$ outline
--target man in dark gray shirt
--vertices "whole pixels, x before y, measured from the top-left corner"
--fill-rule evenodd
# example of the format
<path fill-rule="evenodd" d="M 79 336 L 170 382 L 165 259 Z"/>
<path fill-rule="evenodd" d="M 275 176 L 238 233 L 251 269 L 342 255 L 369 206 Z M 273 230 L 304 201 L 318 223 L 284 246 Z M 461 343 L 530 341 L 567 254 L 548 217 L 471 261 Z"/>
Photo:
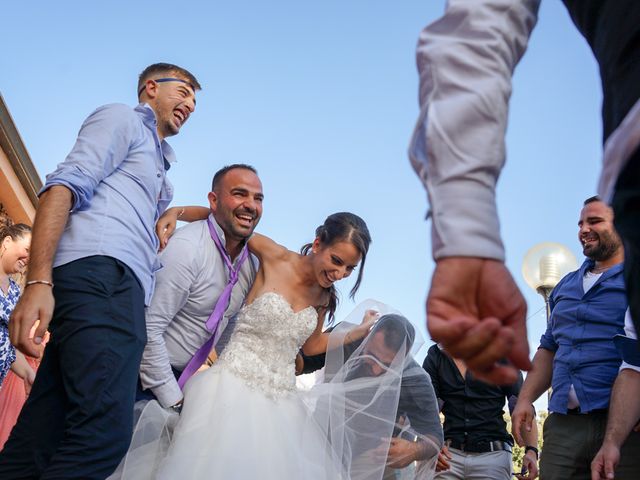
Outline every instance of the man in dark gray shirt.
<path fill-rule="evenodd" d="M 349 333 L 344 338 L 342 356 L 345 366 L 349 365 L 350 372 L 344 380 L 350 380 L 383 375 L 395 357 L 404 349 L 405 359 L 403 363 L 398 397 L 395 412 L 396 427 L 387 452 L 387 469 L 384 478 L 394 478 L 393 470 L 405 468 L 413 462 L 432 459 L 436 455 L 438 446 L 442 445 L 443 438 L 433 386 L 429 378 L 409 353 L 415 337 L 415 329 L 405 317 L 395 314 L 387 314 L 380 317 L 366 338 L 349 342 Z M 305 356 L 301 351 L 303 362 L 300 373 L 310 373 L 325 366 L 326 355 Z M 403 430 L 410 425 L 411 435 Z M 372 311 L 365 314 L 365 322 Z M 409 345 L 401 345 L 406 341 Z"/>

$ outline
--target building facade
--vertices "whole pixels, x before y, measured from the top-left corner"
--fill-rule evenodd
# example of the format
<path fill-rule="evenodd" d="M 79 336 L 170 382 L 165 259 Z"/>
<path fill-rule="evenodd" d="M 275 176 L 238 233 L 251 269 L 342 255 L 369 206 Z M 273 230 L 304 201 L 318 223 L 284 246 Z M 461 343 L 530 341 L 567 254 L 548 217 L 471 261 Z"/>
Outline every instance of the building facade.
<path fill-rule="evenodd" d="M 38 201 L 37 193 L 42 186 L 42 182 L 34 166 L 10 114 L 4 99 L 0 93 L 0 222 L 25 223 L 31 225 L 33 222 Z"/>

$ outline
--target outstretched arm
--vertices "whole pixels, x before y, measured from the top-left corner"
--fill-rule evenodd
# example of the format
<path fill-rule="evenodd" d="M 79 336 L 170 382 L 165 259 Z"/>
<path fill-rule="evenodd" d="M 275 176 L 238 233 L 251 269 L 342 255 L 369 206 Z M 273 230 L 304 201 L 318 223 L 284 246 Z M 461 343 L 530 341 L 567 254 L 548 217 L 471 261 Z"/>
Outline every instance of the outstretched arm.
<path fill-rule="evenodd" d="M 536 21 L 540 0 L 451 0 L 444 16 L 423 30 L 418 43 L 417 60 L 420 77 L 420 114 L 409 150 L 411 162 L 427 191 L 431 210 L 433 255 L 437 263 L 427 304 L 428 327 L 435 341 L 441 342 L 452 355 L 464 359 L 477 377 L 491 382 L 507 384 L 515 381 L 516 369 L 496 366 L 496 360 L 507 357 L 518 368 L 527 369 L 529 365 L 525 323 L 525 304 L 519 291 L 504 265 L 504 250 L 500 236 L 495 196 L 496 183 L 505 160 L 504 138 L 507 124 L 512 73 L 523 54 Z M 454 285 L 462 279 L 463 286 Z"/>
<path fill-rule="evenodd" d="M 305 355 L 310 356 L 325 354 L 329 345 L 330 331 L 323 331 L 324 323 L 326 316 L 326 309 L 320 309 L 318 315 L 318 322 L 316 329 L 303 345 L 302 350 Z M 366 336 L 380 315 L 376 310 L 367 310 L 364 315 L 361 323 L 347 332 L 342 340 L 345 345 L 357 342 Z"/>
<path fill-rule="evenodd" d="M 167 209 L 161 216 L 156 223 L 156 231 L 160 244 L 159 250 L 162 251 L 166 246 L 171 236 L 174 232 L 178 221 L 191 222 L 206 219 L 210 213 L 210 209 L 206 207 L 194 206 L 177 206 Z"/>
<path fill-rule="evenodd" d="M 270 238 L 264 235 L 254 232 L 248 241 L 248 247 L 251 253 L 253 253 L 260 260 L 261 264 L 273 260 L 283 260 L 290 251 Z"/>

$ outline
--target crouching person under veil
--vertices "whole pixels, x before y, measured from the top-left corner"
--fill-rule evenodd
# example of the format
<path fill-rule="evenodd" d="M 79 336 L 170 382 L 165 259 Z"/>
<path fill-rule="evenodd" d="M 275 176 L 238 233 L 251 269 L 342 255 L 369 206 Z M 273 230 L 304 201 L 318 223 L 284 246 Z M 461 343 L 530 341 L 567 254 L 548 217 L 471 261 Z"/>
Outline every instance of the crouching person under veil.
<path fill-rule="evenodd" d="M 324 382 L 313 387 L 307 398 L 315 403 L 309 407 L 314 412 L 310 419 L 325 431 L 332 450 L 341 458 L 348 476 L 353 480 L 394 479 L 430 479 L 434 477 L 438 452 L 443 443 L 443 433 L 438 414 L 437 400 L 428 374 L 414 360 L 412 353 L 419 350 L 423 341 L 416 341 L 416 330 L 405 317 L 396 313 L 379 314 L 392 309 L 376 302 L 367 301 L 360 304 L 347 319 L 332 330 L 326 355 L 302 356 L 304 362 L 303 373 L 310 373 L 324 366 Z M 368 322 L 372 316 L 380 316 L 363 340 L 352 341 L 350 333 L 356 327 L 349 320 Z"/>

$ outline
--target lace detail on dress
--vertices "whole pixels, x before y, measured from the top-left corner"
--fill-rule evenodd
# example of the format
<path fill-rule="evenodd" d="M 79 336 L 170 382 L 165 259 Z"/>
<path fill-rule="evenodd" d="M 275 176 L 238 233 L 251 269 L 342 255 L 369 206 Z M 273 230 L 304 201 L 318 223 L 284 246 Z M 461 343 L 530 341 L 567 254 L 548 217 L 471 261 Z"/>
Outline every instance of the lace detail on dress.
<path fill-rule="evenodd" d="M 315 329 L 317 322 L 317 314 L 314 308 L 310 306 L 298 312 L 294 312 L 289 304 L 281 295 L 274 292 L 268 292 L 259 296 L 249 305 L 245 305 L 238 314 L 234 331 L 227 346 L 214 367 L 227 369 L 244 380 L 252 388 L 260 391 L 274 398 L 295 390 L 295 358 L 301 346 Z"/>

